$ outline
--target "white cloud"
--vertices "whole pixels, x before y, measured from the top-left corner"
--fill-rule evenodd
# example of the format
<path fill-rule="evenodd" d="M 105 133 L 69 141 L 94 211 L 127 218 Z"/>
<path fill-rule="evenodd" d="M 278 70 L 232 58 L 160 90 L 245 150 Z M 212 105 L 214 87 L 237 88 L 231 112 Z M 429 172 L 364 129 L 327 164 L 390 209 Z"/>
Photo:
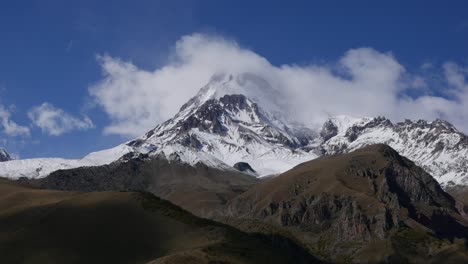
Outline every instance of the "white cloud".
<path fill-rule="evenodd" d="M 2 132 L 7 135 L 10 136 L 27 136 L 31 133 L 30 132 L 29 128 L 19 125 L 15 122 L 11 120 L 11 111 L 3 106 L 4 105 L 0 105 L 0 125 L 2 128 Z"/>
<path fill-rule="evenodd" d="M 111 118 L 111 124 L 105 128 L 104 133 L 131 136 L 138 136 L 175 114 L 181 105 L 196 93 L 210 78 L 215 72 L 242 73 L 247 72 L 258 75 L 270 83 L 272 89 L 279 93 L 281 98 L 291 103 L 288 111 L 301 121 L 318 124 L 330 115 L 345 114 L 359 116 L 371 116 L 384 115 L 396 121 L 406 118 L 423 119 L 445 118 L 464 130 L 468 132 L 468 98 L 467 85 L 465 80 L 466 70 L 453 63 L 444 64 L 444 73 L 446 80 L 446 97 L 431 96 L 428 89 L 419 89 L 417 96 L 409 97 L 406 90 L 424 87 L 430 85 L 424 76 L 410 74 L 391 53 L 383 53 L 370 48 L 358 48 L 347 51 L 335 64 L 323 65 L 312 64 L 303 66 L 291 65 L 276 66 L 269 63 L 267 59 L 250 50 L 240 47 L 236 42 L 219 37 L 196 34 L 181 37 L 176 44 L 167 64 L 153 71 L 142 70 L 131 63 L 107 56 L 100 56 L 98 60 L 103 69 L 103 79 L 89 88 L 89 93 Z"/>
<path fill-rule="evenodd" d="M 94 127 L 93 122 L 86 116 L 80 119 L 71 115 L 67 113 L 63 110 L 55 107 L 47 102 L 42 104 L 34 107 L 28 112 L 28 116 L 31 120 L 33 124 L 41 129 L 45 133 L 50 135 L 57 136 L 69 132 L 73 130 L 86 130 Z"/>

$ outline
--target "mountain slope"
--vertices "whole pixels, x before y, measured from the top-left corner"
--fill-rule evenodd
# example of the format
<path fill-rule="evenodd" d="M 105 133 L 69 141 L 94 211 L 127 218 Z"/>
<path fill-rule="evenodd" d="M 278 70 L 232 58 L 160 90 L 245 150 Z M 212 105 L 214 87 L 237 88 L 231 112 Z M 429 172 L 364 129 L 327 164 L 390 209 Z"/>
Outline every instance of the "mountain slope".
<path fill-rule="evenodd" d="M 36 190 L 0 179 L 0 248 L 2 262 L 7 263 L 142 263 L 152 261 L 152 263 L 317 263 L 317 260 L 291 241 L 285 238 L 246 234 L 228 226 L 204 219 L 198 218 L 174 205 L 146 193 L 107 192 L 79 193 L 44 190 Z"/>
<path fill-rule="evenodd" d="M 327 257 L 335 258 L 341 256 L 360 262 L 391 260 L 400 262 L 411 261 L 428 261 L 427 254 L 436 257 L 448 250 L 458 247 L 466 262 L 468 258 L 466 250 L 450 243 L 444 244 L 443 239 L 468 238 L 468 223 L 458 211 L 456 202 L 451 196 L 444 192 L 436 181 L 422 169 L 386 145 L 374 145 L 345 154 L 321 158 L 302 164 L 287 172 L 276 177 L 260 182 L 241 195 L 230 201 L 225 212 L 228 219 L 258 220 L 285 228 L 296 234 L 297 238 L 309 245 L 317 253 Z M 410 251 L 401 250 L 401 243 L 409 243 L 407 239 L 400 236 L 413 235 L 422 239 L 413 245 Z"/>
<path fill-rule="evenodd" d="M 98 166 L 108 164 L 114 162 L 124 155 L 134 150 L 124 144 L 113 148 L 91 153 L 80 159 L 45 158 L 39 158 L 16 160 L 8 160 L 10 161 L 0 163 L 0 177 L 4 177 L 12 179 L 17 179 L 21 177 L 34 178 L 41 178 L 46 176 L 55 171 L 80 167 Z"/>

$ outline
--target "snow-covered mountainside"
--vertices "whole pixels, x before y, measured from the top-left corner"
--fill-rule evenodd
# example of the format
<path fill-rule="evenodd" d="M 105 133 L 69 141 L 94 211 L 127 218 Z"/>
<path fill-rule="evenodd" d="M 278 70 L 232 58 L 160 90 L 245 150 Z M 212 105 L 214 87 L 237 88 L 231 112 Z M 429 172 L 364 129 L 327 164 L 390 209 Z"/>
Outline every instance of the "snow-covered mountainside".
<path fill-rule="evenodd" d="M 5 149 L 1 148 L 0 149 L 0 162 L 2 162 L 12 160 L 11 156 L 9 154 Z"/>
<path fill-rule="evenodd" d="M 39 178 L 44 177 L 57 170 L 74 168 L 88 166 L 97 166 L 111 163 L 129 152 L 133 151 L 133 148 L 123 145 L 119 145 L 119 146 L 109 149 L 91 153 L 80 159 L 47 158 L 40 158 L 17 160 L 13 160 L 2 162 L 0 164 L 0 177 L 5 177 L 15 179 L 22 177 L 35 178 Z"/>
<path fill-rule="evenodd" d="M 320 156 L 348 152 L 369 144 L 382 143 L 387 144 L 428 171 L 443 185 L 459 184 L 468 185 L 468 138 L 446 121 L 438 120 L 431 122 L 421 120 L 393 123 L 383 117 L 371 118 L 355 118 L 347 116 L 330 117 L 317 132 L 305 126 L 289 122 L 290 118 L 284 113 L 281 98 L 265 80 L 252 74 L 241 74 L 237 75 L 217 74 L 195 96 L 182 106 L 174 117 L 159 125 L 142 136 L 111 149 L 92 153 L 79 160 L 53 159 L 36 159 L 8 161 L 0 163 L 0 175 L 12 178 L 25 177 L 43 177 L 56 170 L 107 164 L 116 161 L 123 161 L 143 153 L 152 156 L 164 157 L 171 161 L 193 164 L 200 162 L 212 167 L 230 170 L 248 168 L 247 173 L 263 176 L 284 172 L 298 164 Z"/>
<path fill-rule="evenodd" d="M 347 152 L 372 144 L 379 143 L 387 144 L 404 156 L 415 162 L 436 178 L 443 185 L 450 185 L 455 184 L 468 185 L 468 137 L 459 131 L 452 125 L 446 121 L 440 120 L 429 122 L 423 120 L 413 121 L 407 120 L 395 124 L 383 117 L 371 118 L 352 118 L 345 116 L 330 118 L 323 126 L 321 136 L 323 141 L 320 145 L 323 154 L 333 154 Z"/>

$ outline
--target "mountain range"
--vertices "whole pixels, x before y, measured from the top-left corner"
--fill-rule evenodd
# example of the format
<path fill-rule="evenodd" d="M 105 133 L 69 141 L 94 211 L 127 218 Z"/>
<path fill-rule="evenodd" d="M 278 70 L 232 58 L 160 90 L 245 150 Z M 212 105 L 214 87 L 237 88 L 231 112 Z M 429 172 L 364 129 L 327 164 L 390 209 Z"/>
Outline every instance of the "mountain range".
<path fill-rule="evenodd" d="M 349 152 L 367 145 L 379 143 L 387 144 L 423 168 L 432 175 L 444 186 L 468 185 L 468 137 L 448 122 L 443 120 L 428 121 L 422 120 L 393 123 L 384 117 L 354 117 L 342 115 L 328 118 L 319 129 L 294 121 L 284 113 L 280 95 L 261 77 L 249 73 L 237 74 L 216 74 L 197 94 L 181 107 L 179 112 L 172 118 L 160 124 L 140 137 L 109 149 L 92 153 L 80 159 L 74 160 L 55 158 L 45 158 L 16 160 L 0 163 L 0 171 L 4 177 L 16 179 L 20 177 L 37 178 L 45 177 L 55 170 L 75 168 L 85 166 L 97 166 L 122 161 L 134 155 L 146 154 L 153 157 L 161 156 L 167 159 L 192 165 L 202 163 L 210 167 L 226 170 L 242 170 L 258 177 L 262 177 L 279 174 L 299 164 L 322 156 Z"/>

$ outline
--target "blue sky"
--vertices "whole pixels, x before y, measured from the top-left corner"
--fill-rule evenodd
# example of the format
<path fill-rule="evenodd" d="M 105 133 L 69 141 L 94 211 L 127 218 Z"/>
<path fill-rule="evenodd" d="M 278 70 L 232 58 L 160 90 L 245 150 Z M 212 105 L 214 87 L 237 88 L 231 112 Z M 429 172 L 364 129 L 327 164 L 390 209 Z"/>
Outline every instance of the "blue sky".
<path fill-rule="evenodd" d="M 447 77 L 448 70 L 466 76 L 468 61 L 468 4 L 464 1 L 365 1 L 140 1 L 82 1 L 44 1 L 3 1 L 0 5 L 0 104 L 8 115 L 8 120 L 30 131 L 13 133 L 2 131 L 0 144 L 12 153 L 22 158 L 52 156 L 75 158 L 92 151 L 110 147 L 132 137 L 129 133 L 109 132 L 109 124 L 122 121 L 122 116 L 106 108 L 111 102 L 103 102 L 104 98 L 92 94 L 89 89 L 105 80 L 106 67 L 123 67 L 122 63 L 130 63 L 141 72 L 150 72 L 170 64 L 177 44 L 184 37 L 199 33 L 208 38 L 210 43 L 220 41 L 212 36 L 222 38 L 223 45 L 234 45 L 237 49 L 248 50 L 269 61 L 273 66 L 294 65 L 301 67 L 337 64 L 350 49 L 366 47 L 384 54 L 390 54 L 406 71 L 399 77 L 425 81 L 424 89 L 397 90 L 413 98 L 428 94 L 450 99 L 464 106 L 463 95 L 444 92 L 447 85 L 458 91 L 466 87 L 464 79 Z M 66 129 L 53 130 L 46 122 L 42 130 L 38 124 L 39 114 L 45 111 L 67 116 Z M 437 114 L 451 120 L 452 107 L 445 107 L 438 109 L 429 109 L 428 118 Z M 154 125 L 170 115 L 160 113 Z M 455 123 L 464 121 L 463 117 L 452 117 Z M 361 54 L 372 56 L 372 52 L 361 50 Z M 112 88 L 97 88 L 100 92 Z"/>

